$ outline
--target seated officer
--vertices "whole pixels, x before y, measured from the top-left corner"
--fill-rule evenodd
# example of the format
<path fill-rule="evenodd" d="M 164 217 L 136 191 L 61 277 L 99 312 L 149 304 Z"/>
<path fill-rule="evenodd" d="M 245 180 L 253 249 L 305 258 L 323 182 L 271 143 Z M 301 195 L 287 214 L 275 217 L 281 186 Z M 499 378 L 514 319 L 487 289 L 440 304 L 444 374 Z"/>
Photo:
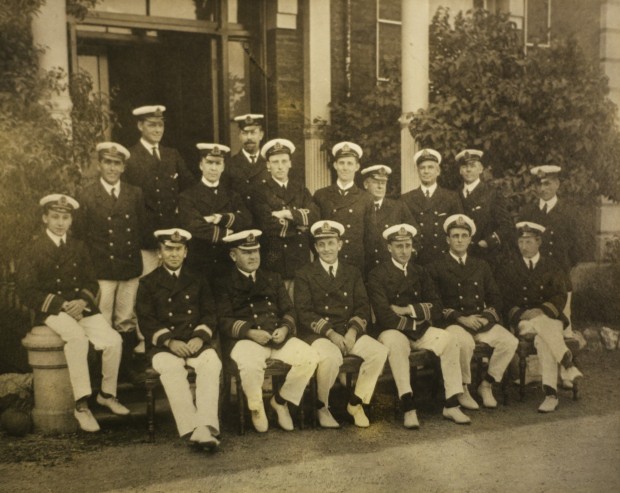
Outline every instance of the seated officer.
<path fill-rule="evenodd" d="M 560 363 L 560 375 L 563 380 L 572 384 L 575 379 L 582 377 L 582 373 L 573 365 L 571 353 L 564 341 L 563 330 L 568 321 L 562 310 L 566 302 L 566 292 L 565 277 L 560 266 L 551 258 L 540 253 L 540 249 L 545 226 L 530 222 L 517 222 L 519 255 L 497 270 L 498 282 L 502 291 L 508 320 L 511 327 L 515 328 L 520 336 L 533 337 L 542 369 L 542 380 L 545 398 L 538 410 L 545 413 L 554 411 L 558 405 L 557 389 L 558 365 Z"/>
<path fill-rule="evenodd" d="M 461 371 L 463 379 L 463 393 L 459 397 L 460 405 L 467 409 L 479 409 L 478 405 L 469 393 L 468 386 L 471 382 L 471 363 L 476 341 L 488 344 L 494 349 L 489 362 L 487 373 L 477 390 L 485 407 L 494 408 L 498 406 L 492 392 L 492 383 L 501 381 L 505 371 L 517 350 L 518 340 L 511 333 L 499 324 L 502 304 L 502 298 L 489 266 L 486 262 L 467 254 L 472 237 L 476 234 L 476 226 L 470 218 L 459 213 L 446 219 L 443 226 L 446 233 L 450 252 L 428 266 L 429 273 L 434 281 L 442 300 L 446 330 L 455 336 L 460 348 Z"/>
<path fill-rule="evenodd" d="M 201 158 L 199 166 L 202 174 L 200 181 L 180 194 L 179 201 L 179 223 L 193 235 L 189 247 L 187 265 L 211 279 L 228 271 L 230 264 L 227 247 L 222 240 L 227 234 L 245 229 L 251 225 L 251 215 L 240 196 L 230 184 L 221 179 L 225 166 L 225 159 L 230 150 L 227 146 L 211 143 L 199 143 L 195 145 L 200 153 Z"/>
<path fill-rule="evenodd" d="M 446 246 L 443 237 L 442 224 L 448 216 L 462 212 L 462 207 L 456 193 L 439 186 L 437 180 L 441 171 L 440 165 L 442 160 L 441 155 L 433 149 L 423 149 L 414 154 L 414 160 L 417 166 L 421 186 L 402 195 L 401 199 L 407 206 L 419 226 L 419 232 L 420 250 L 415 261 L 421 265 L 426 265 L 442 256 L 446 251 Z"/>
<path fill-rule="evenodd" d="M 393 172 L 387 165 L 378 164 L 366 168 L 360 171 L 364 179 L 363 186 L 373 197 L 374 203 L 374 217 L 376 225 L 376 233 L 373 241 L 373 245 L 368 247 L 368 262 L 367 269 L 370 270 L 382 262 L 391 258 L 386 246 L 385 242 L 381 236 L 381 232 L 390 227 L 397 224 L 408 224 L 417 228 L 417 224 L 408 208 L 402 201 L 389 198 L 386 197 L 387 186 L 389 175 Z"/>
<path fill-rule="evenodd" d="M 263 233 L 263 247 L 267 254 L 264 259 L 265 269 L 281 274 L 291 298 L 294 275 L 296 270 L 310 261 L 310 241 L 309 226 L 318 219 L 318 208 L 312 199 L 310 192 L 299 181 L 289 180 L 289 171 L 291 167 L 291 157 L 295 150 L 293 143 L 286 139 L 273 139 L 262 147 L 261 154 L 267 161 L 269 176 L 256 185 L 250 206 L 256 219 L 256 223 Z"/>
<path fill-rule="evenodd" d="M 471 420 L 459 409 L 457 395 L 463 393 L 461 372 L 459 361 L 459 349 L 456 339 L 448 332 L 432 326 L 433 320 L 438 321 L 442 318 L 442 306 L 433 283 L 425 269 L 411 262 L 413 250 L 413 240 L 417 232 L 415 228 L 408 224 L 400 224 L 387 228 L 383 233 L 391 259 L 381 263 L 370 272 L 368 282 L 369 295 L 376 318 L 375 328 L 378 333 L 378 340 L 389 349 L 388 359 L 404 412 L 404 427 L 415 429 L 419 428 L 411 384 L 409 358 L 412 349 L 417 350 L 423 349 L 431 351 L 440 358 L 446 397 L 443 416 L 459 424 L 468 424 Z"/>
<path fill-rule="evenodd" d="M 476 234 L 472 239 L 469 253 L 487 261 L 493 269 L 501 260 L 503 247 L 511 243 L 513 232 L 513 223 L 507 208 L 506 202 L 500 191 L 487 182 L 480 180 L 484 170 L 482 162 L 483 152 L 478 150 L 466 149 L 456 154 L 456 161 L 460 174 L 463 179 L 463 185 L 459 192 L 459 197 L 464 213 L 473 220 L 476 225 Z"/>
<path fill-rule="evenodd" d="M 366 334 L 366 328 L 370 320 L 370 307 L 360 271 L 357 267 L 339 261 L 339 253 L 343 246 L 342 236 L 345 231 L 345 227 L 335 221 L 322 221 L 312 224 L 311 231 L 319 258 L 298 270 L 295 280 L 295 306 L 307 340 L 319 355 L 317 378 L 319 409 L 318 413 L 320 425 L 327 428 L 336 428 L 340 425 L 329 412 L 329 393 L 338 375 L 345 355 L 351 354 L 363 359 L 354 391 L 348 400 L 347 411 L 354 419 L 355 426 L 368 428 L 369 422 L 362 405 L 370 402 L 378 379 L 383 369 L 388 352 L 387 348 Z"/>
<path fill-rule="evenodd" d="M 45 324 L 65 342 L 64 351 L 76 406 L 74 414 L 82 430 L 92 432 L 101 429 L 88 407 L 88 400 L 92 393 L 87 358 L 90 340 L 96 350 L 103 350 L 101 389 L 97 396 L 97 403 L 107 407 L 115 414 L 127 415 L 130 411 L 116 400 L 118 370 L 121 360 L 122 338 L 106 321 L 98 309 L 96 301 L 98 286 L 93 266 L 85 244 L 71 237 L 69 230 L 73 220 L 73 214 L 80 206 L 75 199 L 63 194 L 53 194 L 43 197 L 39 202 L 43 210 L 42 220 L 45 225 L 45 232 L 26 246 L 18 266 L 17 287 L 19 295 L 24 304 L 36 312 L 35 324 Z"/>
<path fill-rule="evenodd" d="M 191 233 L 181 229 L 158 230 L 154 234 L 159 243 L 159 254 L 162 265 L 140 280 L 136 309 L 141 327 L 146 339 L 148 353 L 153 367 L 160 375 L 160 379 L 169 401 L 180 436 L 189 436 L 190 443 L 212 449 L 220 444 L 216 437 L 219 433 L 218 408 L 221 363 L 212 343 L 216 322 L 215 304 L 208 282 L 183 265 L 187 254 L 187 243 L 191 238 Z M 194 367 L 196 374 L 195 404 L 187 377 L 186 366 Z"/>
<path fill-rule="evenodd" d="M 279 426 L 288 432 L 294 429 L 288 406 L 289 402 L 298 406 L 308 383 L 316 368 L 318 359 L 316 353 L 305 343 L 295 337 L 296 327 L 294 308 L 279 274 L 260 269 L 261 258 L 258 238 L 261 234 L 261 230 L 248 230 L 230 235 L 223 240 L 230 246 L 230 256 L 235 264 L 230 273 L 219 280 L 217 289 L 219 321 L 222 332 L 228 338 L 226 350 L 231 348 L 230 357 L 238 367 L 243 390 L 246 396 L 255 429 L 259 432 L 267 432 L 268 426 L 262 396 L 262 388 L 267 359 L 277 359 L 291 366 L 284 383 L 271 399 L 270 404 L 277 414 Z"/>

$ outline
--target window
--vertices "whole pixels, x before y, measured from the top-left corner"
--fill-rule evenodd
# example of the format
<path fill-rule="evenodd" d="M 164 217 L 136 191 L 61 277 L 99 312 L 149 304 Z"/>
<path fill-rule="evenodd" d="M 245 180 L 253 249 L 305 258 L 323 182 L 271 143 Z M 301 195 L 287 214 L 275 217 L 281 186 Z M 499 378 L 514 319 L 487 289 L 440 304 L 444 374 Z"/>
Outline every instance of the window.
<path fill-rule="evenodd" d="M 376 0 L 377 21 L 376 26 L 376 76 L 378 81 L 387 81 L 389 77 L 388 72 L 390 65 L 394 63 L 400 63 L 401 49 L 401 0 Z"/>
<path fill-rule="evenodd" d="M 546 47 L 550 46 L 551 12 L 551 0 L 525 0 L 525 39 L 527 47 L 536 45 Z"/>

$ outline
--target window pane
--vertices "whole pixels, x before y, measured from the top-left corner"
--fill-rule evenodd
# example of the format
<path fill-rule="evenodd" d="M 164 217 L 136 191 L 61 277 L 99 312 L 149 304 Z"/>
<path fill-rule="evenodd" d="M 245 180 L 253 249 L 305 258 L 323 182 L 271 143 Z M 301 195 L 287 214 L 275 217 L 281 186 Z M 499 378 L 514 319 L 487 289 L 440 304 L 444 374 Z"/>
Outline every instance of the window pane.
<path fill-rule="evenodd" d="M 401 0 L 377 0 L 379 4 L 379 18 L 385 20 L 401 21 Z"/>
<path fill-rule="evenodd" d="M 196 3 L 192 0 L 176 0 L 172 1 L 168 0 L 150 0 L 150 15 L 155 16 L 193 20 L 196 19 Z M 200 2 L 203 3 L 214 3 L 212 2 Z"/>
<path fill-rule="evenodd" d="M 228 42 L 229 68 L 228 80 L 229 86 L 229 105 L 231 121 L 235 116 L 251 112 L 250 93 L 249 60 L 243 47 L 243 42 Z M 236 123 L 230 122 L 231 150 L 231 154 L 235 154 L 240 148 L 240 143 L 238 139 L 238 128 Z"/>
<path fill-rule="evenodd" d="M 95 10 L 97 11 L 113 13 L 119 13 L 141 15 L 146 15 L 147 12 L 146 7 L 146 0 L 101 0 L 96 3 Z"/>
<path fill-rule="evenodd" d="M 527 6 L 527 43 L 533 43 L 548 44 L 548 26 L 550 2 L 549 0 L 529 0 Z"/>
<path fill-rule="evenodd" d="M 397 25 L 380 23 L 379 26 L 378 49 L 379 73 L 379 78 L 386 78 L 389 76 L 388 71 L 389 68 L 394 66 L 394 62 L 399 63 L 400 59 L 401 45 L 401 26 Z"/>

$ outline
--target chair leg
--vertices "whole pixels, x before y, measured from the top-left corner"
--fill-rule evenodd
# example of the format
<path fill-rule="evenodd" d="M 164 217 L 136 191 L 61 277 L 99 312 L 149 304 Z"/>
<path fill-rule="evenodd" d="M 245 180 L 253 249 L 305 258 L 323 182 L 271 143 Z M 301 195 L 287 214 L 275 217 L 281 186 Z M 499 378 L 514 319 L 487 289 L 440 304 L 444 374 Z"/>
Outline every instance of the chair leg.
<path fill-rule="evenodd" d="M 300 422 L 299 425 L 300 430 L 304 430 L 305 422 L 305 415 L 304 408 L 305 400 L 304 395 L 303 393 L 299 404 L 299 418 Z"/>
<path fill-rule="evenodd" d="M 317 396 L 318 391 L 317 386 L 316 375 L 313 375 L 310 381 L 310 386 L 312 409 L 312 424 L 313 428 L 316 428 L 318 423 L 318 394 Z"/>
<path fill-rule="evenodd" d="M 573 383 L 573 387 L 572 391 L 573 393 L 573 400 L 576 401 L 579 399 L 579 381 L 577 378 Z"/>
<path fill-rule="evenodd" d="M 237 373 L 235 376 L 237 397 L 237 401 L 239 418 L 239 435 L 245 435 L 245 399 L 244 395 L 239 374 Z"/>
<path fill-rule="evenodd" d="M 154 388 L 156 384 L 151 382 L 147 381 L 145 385 L 146 389 L 147 416 L 147 425 L 149 437 L 149 442 L 152 442 L 154 440 L 155 428 L 155 405 Z"/>
<path fill-rule="evenodd" d="M 524 401 L 525 391 L 525 378 L 526 372 L 527 356 L 520 353 L 519 358 L 519 387 L 520 401 Z"/>
<path fill-rule="evenodd" d="M 502 378 L 500 385 L 501 385 L 501 391 L 503 399 L 503 402 L 504 406 L 507 406 L 509 401 L 508 390 L 508 370 L 506 370 L 503 375 Z"/>

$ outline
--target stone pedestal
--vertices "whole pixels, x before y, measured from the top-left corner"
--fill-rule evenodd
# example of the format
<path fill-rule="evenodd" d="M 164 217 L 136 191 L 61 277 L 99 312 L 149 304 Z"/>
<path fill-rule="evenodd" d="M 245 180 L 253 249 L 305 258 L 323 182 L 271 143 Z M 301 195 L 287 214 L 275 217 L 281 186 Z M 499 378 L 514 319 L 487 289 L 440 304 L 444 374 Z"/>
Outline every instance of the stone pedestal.
<path fill-rule="evenodd" d="M 74 417 L 73 412 L 75 405 L 66 362 L 63 350 L 64 343 L 59 336 L 46 326 L 34 326 L 22 341 L 23 345 L 28 351 L 28 361 L 33 370 L 34 384 L 34 396 L 35 406 L 32 414 L 35 431 L 47 434 L 58 434 L 75 432 L 77 428 L 77 422 Z"/>

